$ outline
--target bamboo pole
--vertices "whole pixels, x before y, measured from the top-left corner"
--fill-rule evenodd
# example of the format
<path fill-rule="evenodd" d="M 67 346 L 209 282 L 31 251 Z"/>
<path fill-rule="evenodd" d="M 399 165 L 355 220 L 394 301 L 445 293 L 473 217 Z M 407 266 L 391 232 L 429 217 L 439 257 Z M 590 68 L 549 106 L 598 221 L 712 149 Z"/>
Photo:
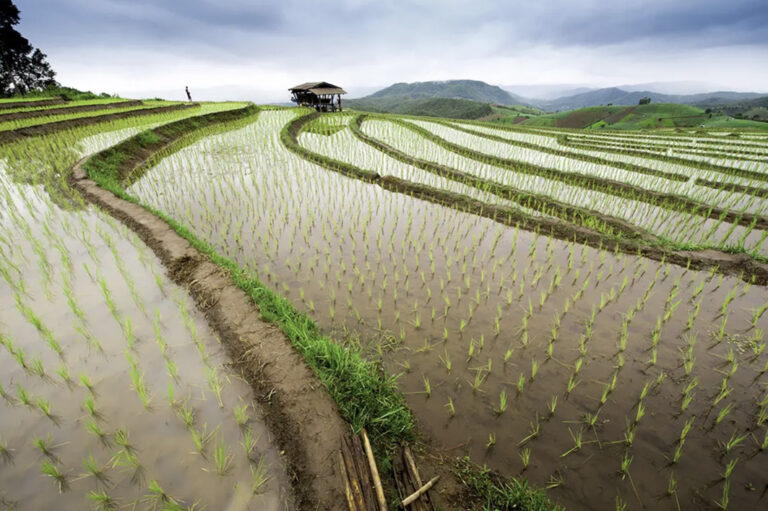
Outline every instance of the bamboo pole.
<path fill-rule="evenodd" d="M 364 446 L 370 467 L 378 502 L 381 510 L 384 511 L 388 509 L 386 501 L 384 496 L 382 484 L 379 475 L 373 454 L 365 429 L 361 429 Z"/>
<path fill-rule="evenodd" d="M 406 498 L 402 500 L 402 505 L 404 508 L 412 503 L 422 495 L 428 491 L 437 481 L 441 477 L 438 475 L 434 477 L 415 492 Z"/>
<path fill-rule="evenodd" d="M 405 461 L 405 464 L 411 476 L 415 481 L 415 488 L 419 488 L 423 486 L 422 480 L 411 451 L 408 445 L 403 445 L 403 457 Z M 424 508 L 428 510 L 434 510 L 434 507 L 428 493 L 427 492 L 422 500 Z"/>
<path fill-rule="evenodd" d="M 342 475 L 345 485 L 345 495 L 348 503 L 349 511 L 358 511 L 358 508 L 355 502 L 352 489 L 350 483 L 348 474 L 345 466 L 343 454 L 339 450 L 339 457 L 340 467 Z"/>

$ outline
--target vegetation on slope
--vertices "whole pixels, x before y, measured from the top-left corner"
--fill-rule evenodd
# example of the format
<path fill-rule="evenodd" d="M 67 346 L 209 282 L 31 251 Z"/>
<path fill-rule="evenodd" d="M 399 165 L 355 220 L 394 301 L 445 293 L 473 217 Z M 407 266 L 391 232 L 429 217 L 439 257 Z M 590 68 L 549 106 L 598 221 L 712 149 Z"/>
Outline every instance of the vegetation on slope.
<path fill-rule="evenodd" d="M 736 120 L 725 115 L 691 106 L 671 103 L 650 103 L 652 104 L 629 106 L 598 106 L 538 116 L 521 123 L 526 126 L 543 126 L 582 129 L 608 129 L 631 130 L 638 129 L 727 126 L 738 127 L 766 128 L 766 125 L 757 122 Z"/>
<path fill-rule="evenodd" d="M 505 105 L 520 103 L 522 98 L 513 95 L 497 86 L 490 85 L 484 82 L 475 80 L 451 80 L 449 81 L 437 81 L 406 83 L 397 83 L 373 94 L 364 99 L 393 97 L 418 99 L 431 98 L 450 98 L 465 99 L 485 103 L 491 103 Z"/>

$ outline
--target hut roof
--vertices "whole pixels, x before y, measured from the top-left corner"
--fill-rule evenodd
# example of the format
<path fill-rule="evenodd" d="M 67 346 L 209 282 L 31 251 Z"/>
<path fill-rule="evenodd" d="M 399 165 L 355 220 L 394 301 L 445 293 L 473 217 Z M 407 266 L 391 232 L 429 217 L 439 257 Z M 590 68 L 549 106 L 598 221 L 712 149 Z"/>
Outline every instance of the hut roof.
<path fill-rule="evenodd" d="M 293 87 L 288 90 L 293 91 L 307 91 L 318 95 L 337 94 L 346 94 L 346 91 L 336 85 L 326 82 L 308 82 Z"/>

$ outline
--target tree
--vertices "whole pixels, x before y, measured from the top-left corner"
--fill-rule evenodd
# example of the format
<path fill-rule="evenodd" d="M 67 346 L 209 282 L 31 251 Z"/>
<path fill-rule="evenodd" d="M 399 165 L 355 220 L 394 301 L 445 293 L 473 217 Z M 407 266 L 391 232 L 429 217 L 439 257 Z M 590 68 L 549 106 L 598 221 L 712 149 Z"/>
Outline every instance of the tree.
<path fill-rule="evenodd" d="M 0 96 L 7 96 L 15 94 L 23 94 L 35 90 L 40 90 L 53 85 L 57 85 L 54 79 L 55 73 L 46 59 L 46 55 L 34 47 L 13 27 L 19 23 L 19 11 L 12 0 L 0 0 Z"/>

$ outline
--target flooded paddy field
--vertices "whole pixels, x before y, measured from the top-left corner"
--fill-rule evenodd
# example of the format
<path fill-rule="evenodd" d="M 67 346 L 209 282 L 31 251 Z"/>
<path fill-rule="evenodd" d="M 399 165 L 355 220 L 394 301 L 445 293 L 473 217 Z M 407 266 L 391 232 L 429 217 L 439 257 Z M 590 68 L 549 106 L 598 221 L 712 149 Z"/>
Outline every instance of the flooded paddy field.
<path fill-rule="evenodd" d="M 198 237 L 254 274 L 339 338 L 359 343 L 397 379 L 417 420 L 420 433 L 432 445 L 450 455 L 465 455 L 508 476 L 523 476 L 567 508 L 688 509 L 755 509 L 765 505 L 768 481 L 763 470 L 768 446 L 768 362 L 764 334 L 768 324 L 768 289 L 734 273 L 725 276 L 714 267 L 700 270 L 616 251 L 613 244 L 592 247 L 550 236 L 546 231 L 533 232 L 400 194 L 331 172 L 292 153 L 281 144 L 280 131 L 296 114 L 290 111 L 263 111 L 254 123 L 234 131 L 205 138 L 166 157 L 131 186 L 128 192 L 192 229 Z M 735 220 L 733 224 L 675 210 L 667 220 L 638 224 L 683 243 L 699 238 L 715 248 L 742 240 L 744 249 L 759 259 L 764 253 L 764 231 Z M 462 194 L 466 190 L 444 180 L 433 180 L 417 169 L 369 154 L 358 166 L 436 187 Z M 330 157 L 354 161 L 338 147 L 322 149 L 322 142 L 344 144 L 347 119 L 326 134 L 301 133 L 302 144 Z M 729 199 L 733 209 L 760 217 L 765 206 L 743 194 Z M 440 164 L 466 165 L 466 161 L 440 159 Z M 557 200 L 577 200 L 579 194 L 570 192 Z M 673 193 L 660 178 L 657 191 Z"/>
<path fill-rule="evenodd" d="M 3 146 L 0 178 L 0 440 L 0 507 L 11 509 L 116 509 L 125 507 L 179 509 L 293 509 L 291 487 L 280 452 L 273 443 L 252 390 L 231 365 L 226 352 L 186 291 L 172 283 L 156 257 L 131 231 L 94 208 L 82 204 L 66 190 L 62 170 L 83 155 L 102 149 L 146 128 L 193 112 L 179 113 L 86 128 Z M 227 104 L 201 108 L 232 108 Z"/>

